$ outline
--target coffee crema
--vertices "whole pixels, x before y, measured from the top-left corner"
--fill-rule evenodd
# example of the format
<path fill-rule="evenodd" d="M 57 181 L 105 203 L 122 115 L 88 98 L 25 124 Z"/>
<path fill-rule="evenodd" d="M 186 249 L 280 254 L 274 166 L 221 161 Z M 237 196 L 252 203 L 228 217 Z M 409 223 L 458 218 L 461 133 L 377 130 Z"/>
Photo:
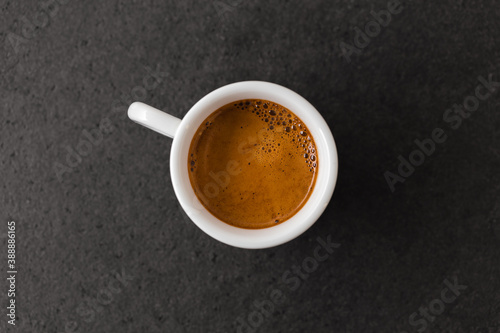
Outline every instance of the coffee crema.
<path fill-rule="evenodd" d="M 318 167 L 318 157 L 314 140 L 308 128 L 294 113 L 278 104 L 267 100 L 249 99 L 230 103 L 213 112 L 198 129 L 191 143 L 187 163 L 190 181 L 196 195 L 207 210 L 217 218 L 233 226 L 249 229 L 257 229 L 271 227 L 287 220 L 297 213 L 307 201 L 314 188 Z"/>

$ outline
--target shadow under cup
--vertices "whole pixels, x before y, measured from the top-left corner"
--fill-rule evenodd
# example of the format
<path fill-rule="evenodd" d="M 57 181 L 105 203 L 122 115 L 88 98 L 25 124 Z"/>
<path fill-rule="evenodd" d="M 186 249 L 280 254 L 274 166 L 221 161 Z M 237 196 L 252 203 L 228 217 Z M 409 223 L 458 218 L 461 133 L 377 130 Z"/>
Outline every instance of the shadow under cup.
<path fill-rule="evenodd" d="M 174 190 L 182 207 L 193 222 L 207 234 L 222 242 L 235 247 L 254 249 L 276 246 L 286 242 L 298 236 L 308 229 L 321 215 L 331 199 L 337 178 L 338 168 L 337 152 L 333 137 L 328 126 L 320 114 L 312 105 L 299 95 L 288 89 L 272 83 L 253 81 L 248 81 L 228 85 L 213 91 L 195 104 L 182 120 L 174 136 L 170 159 L 170 169 Z M 272 227 L 260 229 L 243 229 L 228 224 L 218 219 L 213 215 L 201 204 L 190 183 L 187 161 L 191 142 L 199 127 L 208 116 L 221 107 L 227 104 L 244 99 L 258 99 L 272 101 L 288 109 L 301 119 L 308 128 L 316 144 L 317 154 L 320 160 L 314 188 L 308 200 L 296 214 L 284 222 Z"/>

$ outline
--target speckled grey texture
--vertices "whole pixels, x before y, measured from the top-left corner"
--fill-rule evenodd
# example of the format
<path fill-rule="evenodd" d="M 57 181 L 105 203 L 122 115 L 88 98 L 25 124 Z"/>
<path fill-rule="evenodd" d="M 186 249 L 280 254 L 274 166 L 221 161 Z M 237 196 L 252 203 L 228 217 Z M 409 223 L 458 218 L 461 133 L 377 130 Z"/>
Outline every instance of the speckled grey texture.
<path fill-rule="evenodd" d="M 500 332 L 500 94 L 491 95 L 456 131 L 443 121 L 443 113 L 475 90 L 479 75 L 500 80 L 500 9 L 496 1 L 403 1 L 404 9 L 358 54 L 353 54 L 349 64 L 341 54 L 340 42 L 353 44 L 354 30 L 373 20 L 369 11 L 387 9 L 387 1 L 260 1 L 252 0 L 224 1 L 64 1 L 46 23 L 41 12 L 42 0 L 1 1 L 0 36 L 2 40 L 0 74 L 1 249 L 6 249 L 6 222 L 15 219 L 18 229 L 18 326 L 6 325 L 6 279 L 0 279 L 0 332 L 236 332 L 238 317 L 248 322 L 258 303 L 269 299 L 273 289 L 280 290 L 287 300 L 267 316 L 264 310 L 257 332 L 415 332 L 425 324 L 411 325 L 408 317 L 440 296 L 447 279 L 468 286 L 442 313 L 427 321 L 426 332 Z M 242 80 L 264 80 L 284 85 L 304 96 L 321 112 L 333 131 L 339 151 L 340 172 L 333 200 L 319 221 L 300 238 L 276 248 L 254 251 L 232 248 L 211 239 L 186 218 L 172 190 L 168 165 L 171 140 L 130 122 L 125 115 L 132 90 L 140 96 L 149 67 L 161 71 L 161 83 L 146 92 L 143 101 L 180 117 L 200 98 L 220 86 Z M 449 138 L 392 194 L 384 178 L 384 171 L 397 172 L 399 154 L 407 158 L 416 147 L 413 140 L 428 138 L 435 127 L 444 128 Z M 319 235 L 342 244 L 295 289 L 281 277 L 314 253 Z M 58 180 L 54 167 L 57 163 L 67 165 L 68 148 L 75 149 L 87 131 L 95 133 L 103 121 L 107 129 L 89 152 Z M 34 31 L 23 18 L 41 25 Z M 3 277 L 6 264 L 3 258 L 0 267 Z"/>

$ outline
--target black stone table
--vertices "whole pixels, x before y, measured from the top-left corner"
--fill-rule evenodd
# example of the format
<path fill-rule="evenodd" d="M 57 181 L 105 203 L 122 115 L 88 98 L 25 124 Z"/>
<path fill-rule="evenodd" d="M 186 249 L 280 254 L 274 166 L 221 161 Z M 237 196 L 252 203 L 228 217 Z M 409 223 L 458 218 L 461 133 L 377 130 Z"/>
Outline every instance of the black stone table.
<path fill-rule="evenodd" d="M 141 1 L 7 0 L 1 2 L 0 125 L 0 164 L 1 332 L 468 332 L 500 332 L 500 113 L 500 21 L 497 1 L 340 1 L 300 0 Z M 126 116 L 127 105 L 137 99 L 181 117 L 203 96 L 222 85 L 245 80 L 261 80 L 281 84 L 301 94 L 321 112 L 331 128 L 339 150 L 339 177 L 333 199 L 320 220 L 302 236 L 286 244 L 265 250 L 244 250 L 224 245 L 206 235 L 185 216 L 172 190 L 168 164 L 171 140 L 131 122 Z M 15 221 L 15 297 L 9 297 L 8 250 L 8 222 Z M 14 326 L 8 323 L 9 300 L 15 300 Z M 322 259 L 316 261 L 314 254 L 323 241 Z"/>

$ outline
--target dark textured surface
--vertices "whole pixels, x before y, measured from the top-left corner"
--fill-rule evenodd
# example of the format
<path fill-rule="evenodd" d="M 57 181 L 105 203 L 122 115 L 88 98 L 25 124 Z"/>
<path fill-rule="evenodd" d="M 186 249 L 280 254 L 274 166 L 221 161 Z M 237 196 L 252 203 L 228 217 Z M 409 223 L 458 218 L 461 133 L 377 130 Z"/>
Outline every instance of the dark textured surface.
<path fill-rule="evenodd" d="M 468 286 L 441 314 L 429 319 L 425 332 L 500 332 L 500 94 L 492 95 L 456 131 L 443 121 L 443 113 L 475 90 L 478 76 L 500 78 L 499 8 L 497 1 L 404 2 L 404 8 L 360 54 L 353 54 L 349 63 L 341 56 L 340 42 L 353 44 L 354 28 L 371 21 L 370 10 L 387 9 L 387 1 L 113 1 L 66 1 L 47 22 L 32 32 L 23 17 L 35 22 L 43 1 L 0 1 L 1 73 L 1 146 L 1 258 L 6 257 L 6 222 L 17 221 L 18 261 L 17 327 L 6 324 L 7 284 L 1 278 L 1 332 L 237 332 L 237 317 L 248 319 L 256 309 L 254 302 L 269 300 L 273 289 L 281 290 L 287 299 L 259 324 L 257 332 L 421 332 L 425 324 L 411 325 L 408 317 L 440 296 L 447 279 Z M 254 251 L 231 248 L 208 237 L 184 216 L 172 190 L 168 164 L 171 141 L 124 118 L 132 89 L 142 85 L 149 66 L 164 72 L 162 82 L 142 99 L 181 118 L 202 96 L 227 83 L 253 79 L 275 82 L 295 90 L 315 105 L 329 123 L 338 145 L 340 165 L 339 179 L 333 200 L 320 220 L 300 238 L 276 248 Z M 384 178 L 384 171 L 397 172 L 399 154 L 407 157 L 416 147 L 413 141 L 430 137 L 436 127 L 443 128 L 449 138 L 392 194 Z M 342 245 L 294 290 L 281 276 L 313 254 L 318 236 L 327 237 Z M 67 146 L 76 147 L 86 131 L 95 131 L 103 120 L 112 130 L 59 181 L 53 166 L 66 163 Z M 116 284 L 115 273 L 134 277 Z M 11 32 L 23 38 L 14 50 Z M 0 272 L 6 276 L 6 260 L 2 259 Z"/>

